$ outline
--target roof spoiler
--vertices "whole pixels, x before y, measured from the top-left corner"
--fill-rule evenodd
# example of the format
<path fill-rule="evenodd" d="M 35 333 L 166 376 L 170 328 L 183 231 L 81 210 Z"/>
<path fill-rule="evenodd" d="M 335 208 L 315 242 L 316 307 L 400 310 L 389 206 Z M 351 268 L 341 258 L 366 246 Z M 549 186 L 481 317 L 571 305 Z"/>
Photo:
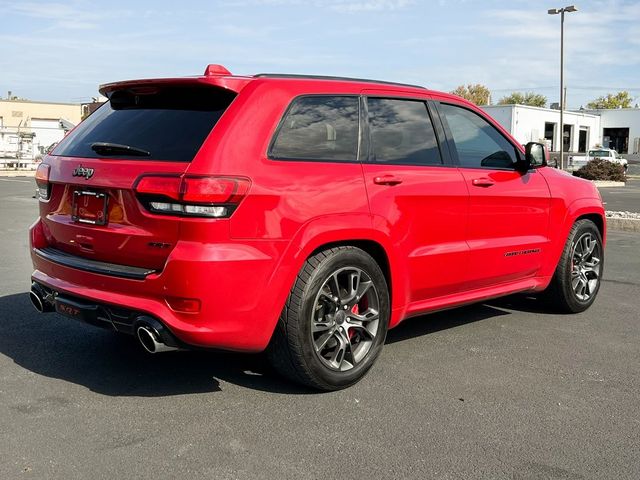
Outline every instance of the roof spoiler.
<path fill-rule="evenodd" d="M 204 76 L 232 76 L 231 72 L 225 67 L 219 64 L 209 64 L 206 68 L 204 72 Z"/>

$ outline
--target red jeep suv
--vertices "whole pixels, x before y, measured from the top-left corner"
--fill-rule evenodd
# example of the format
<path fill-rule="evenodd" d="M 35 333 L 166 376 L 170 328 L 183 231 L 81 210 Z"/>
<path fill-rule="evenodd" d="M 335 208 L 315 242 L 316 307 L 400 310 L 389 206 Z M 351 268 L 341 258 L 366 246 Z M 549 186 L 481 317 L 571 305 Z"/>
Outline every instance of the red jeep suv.
<path fill-rule="evenodd" d="M 543 292 L 560 311 L 579 312 L 589 308 L 598 293 L 603 267 L 605 221 L 602 200 L 593 184 L 546 166 L 546 152 L 540 143 L 523 147 L 483 111 L 461 98 L 415 86 L 358 79 L 274 74 L 234 76 L 222 66 L 210 65 L 201 77 L 110 82 L 99 89 L 109 100 L 62 140 L 36 171 L 40 216 L 29 231 L 33 267 L 31 301 L 40 312 L 50 311 L 135 336 L 149 352 L 194 348 L 210 348 L 267 353 L 276 369 L 291 379 L 326 391 L 352 385 L 368 371 L 381 351 L 387 331 L 408 317 L 519 292 Z"/>

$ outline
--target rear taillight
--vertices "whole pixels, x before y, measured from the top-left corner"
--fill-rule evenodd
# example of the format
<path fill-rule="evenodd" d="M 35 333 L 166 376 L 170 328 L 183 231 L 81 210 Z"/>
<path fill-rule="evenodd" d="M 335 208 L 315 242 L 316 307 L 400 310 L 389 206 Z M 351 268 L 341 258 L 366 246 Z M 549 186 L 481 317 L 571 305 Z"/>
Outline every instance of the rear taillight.
<path fill-rule="evenodd" d="M 187 176 L 145 175 L 138 180 L 134 188 L 139 198 L 145 207 L 153 213 L 201 217 L 226 218 L 231 215 L 249 190 L 250 180 L 244 177 Z"/>
<path fill-rule="evenodd" d="M 135 188 L 137 193 L 153 196 L 164 196 L 176 200 L 180 200 L 180 190 L 182 179 L 178 176 L 144 176 L 139 179 Z"/>
<path fill-rule="evenodd" d="M 37 187 L 37 195 L 40 200 L 48 200 L 50 196 L 50 188 L 49 179 L 50 169 L 50 165 L 43 163 L 41 163 L 36 170 L 35 179 Z"/>

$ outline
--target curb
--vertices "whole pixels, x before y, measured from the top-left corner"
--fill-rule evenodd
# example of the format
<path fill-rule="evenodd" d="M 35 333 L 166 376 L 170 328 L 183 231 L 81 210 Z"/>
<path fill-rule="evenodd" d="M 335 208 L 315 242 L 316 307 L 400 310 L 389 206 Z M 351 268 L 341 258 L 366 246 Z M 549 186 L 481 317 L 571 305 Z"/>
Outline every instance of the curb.
<path fill-rule="evenodd" d="M 624 218 L 617 218 L 607 217 L 606 220 L 607 226 L 607 230 L 611 230 L 633 232 L 640 232 L 640 219 Z"/>
<path fill-rule="evenodd" d="M 0 170 L 0 177 L 34 177 L 35 175 L 35 170 Z"/>
<path fill-rule="evenodd" d="M 625 182 L 610 181 L 598 180 L 594 180 L 596 181 L 592 181 L 598 188 L 613 187 L 623 187 L 626 185 Z"/>

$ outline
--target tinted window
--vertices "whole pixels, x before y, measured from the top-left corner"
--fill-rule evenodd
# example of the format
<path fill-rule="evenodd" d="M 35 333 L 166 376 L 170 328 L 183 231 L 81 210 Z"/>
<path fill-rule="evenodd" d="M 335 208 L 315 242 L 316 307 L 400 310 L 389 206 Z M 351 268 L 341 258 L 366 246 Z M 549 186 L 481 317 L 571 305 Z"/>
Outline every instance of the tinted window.
<path fill-rule="evenodd" d="M 451 105 L 441 104 L 441 110 L 447 122 L 456 147 L 459 161 L 462 166 L 481 168 L 513 168 L 516 161 L 515 147 L 494 127 L 481 117 L 467 109 Z"/>
<path fill-rule="evenodd" d="M 116 158 L 134 158 L 138 160 L 156 160 L 191 161 L 218 120 L 234 98 L 234 93 L 210 87 L 190 88 L 166 88 L 146 87 L 137 89 L 117 91 L 112 94 L 110 100 L 93 113 L 56 147 L 52 154 L 65 156 L 95 158 L 111 157 Z M 101 150 L 97 152 L 92 149 L 93 144 L 102 142 L 129 146 L 149 152 L 148 156 L 131 156 L 118 151 L 109 154 Z"/>
<path fill-rule="evenodd" d="M 406 100 L 371 98 L 367 100 L 371 141 L 371 159 L 375 162 L 406 164 L 441 164 L 441 159 L 436 138 L 425 102 Z"/>
<path fill-rule="evenodd" d="M 271 157 L 281 159 L 299 159 L 341 161 L 357 161 L 358 144 L 359 109 L 357 97 L 315 96 L 298 98 L 294 101 L 281 124 L 275 140 L 270 151 Z"/>

